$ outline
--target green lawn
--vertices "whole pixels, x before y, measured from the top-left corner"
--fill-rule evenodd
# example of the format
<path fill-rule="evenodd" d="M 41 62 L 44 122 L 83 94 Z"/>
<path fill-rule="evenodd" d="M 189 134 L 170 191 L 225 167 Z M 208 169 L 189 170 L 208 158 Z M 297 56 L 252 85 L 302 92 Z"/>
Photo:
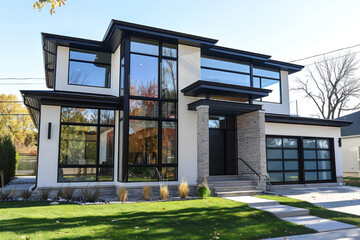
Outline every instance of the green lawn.
<path fill-rule="evenodd" d="M 133 203 L 119 204 L 89 205 L 85 206 L 72 204 L 65 204 L 50 206 L 48 202 L 0 202 L 0 239 L 19 239 L 27 237 L 34 239 L 156 239 L 255 239 L 309 233 L 313 233 L 313 230 L 280 220 L 271 214 L 250 208 L 245 204 L 219 198 L 210 198 L 203 200 L 164 202 Z"/>
<path fill-rule="evenodd" d="M 360 187 L 360 178 L 358 177 L 344 177 L 343 180 L 345 184 L 346 182 L 346 185 L 358 187 Z"/>
<path fill-rule="evenodd" d="M 281 205 L 282 204 L 292 206 L 294 207 L 305 208 L 310 210 L 310 215 L 317 216 L 323 218 L 330 219 L 336 221 L 342 222 L 355 225 L 359 227 L 360 227 L 360 218 L 359 216 L 335 211 L 329 210 L 325 208 L 317 206 L 308 202 L 292 198 L 287 197 L 271 196 L 262 195 L 256 197 L 279 201 Z"/>

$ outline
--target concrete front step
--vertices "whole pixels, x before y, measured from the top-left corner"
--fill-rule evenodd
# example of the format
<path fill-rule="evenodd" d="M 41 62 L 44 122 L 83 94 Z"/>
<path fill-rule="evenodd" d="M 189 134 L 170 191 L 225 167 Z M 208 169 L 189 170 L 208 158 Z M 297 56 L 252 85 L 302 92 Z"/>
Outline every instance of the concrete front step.
<path fill-rule="evenodd" d="M 216 187 L 225 186 L 223 187 L 230 186 L 256 186 L 257 184 L 257 182 L 249 180 L 233 180 L 231 181 L 220 181 L 208 182 L 209 187 L 210 186 Z"/>
<path fill-rule="evenodd" d="M 290 217 L 299 216 L 309 215 L 309 210 L 307 209 L 300 208 L 283 205 L 275 205 L 271 206 L 254 206 L 254 208 L 272 213 L 273 214 L 277 217 L 280 218 Z"/>
<path fill-rule="evenodd" d="M 313 229 L 319 232 L 336 231 L 340 230 L 356 228 L 357 226 L 344 223 L 321 218 L 309 215 L 304 216 L 286 217 L 280 219 L 294 223 L 298 225 L 304 225 L 305 227 Z"/>
<path fill-rule="evenodd" d="M 215 196 L 222 197 L 230 197 L 243 196 L 247 196 L 259 194 L 263 193 L 263 191 L 261 190 L 244 190 L 242 191 L 237 191 L 221 192 L 214 192 Z"/>

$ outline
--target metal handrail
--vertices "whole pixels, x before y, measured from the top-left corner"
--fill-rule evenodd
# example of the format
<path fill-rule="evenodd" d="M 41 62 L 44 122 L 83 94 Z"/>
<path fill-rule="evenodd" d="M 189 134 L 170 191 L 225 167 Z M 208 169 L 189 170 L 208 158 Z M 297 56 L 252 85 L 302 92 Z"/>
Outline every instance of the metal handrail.
<path fill-rule="evenodd" d="M 260 182 L 261 178 L 259 174 L 243 159 L 239 157 L 238 159 L 242 161 L 252 172 L 256 174 L 259 179 Z M 271 182 L 270 184 L 270 180 L 267 176 L 266 180 L 266 184 L 269 186 L 272 186 Z"/>
<path fill-rule="evenodd" d="M 245 160 L 239 157 L 238 159 L 242 161 L 248 168 L 258 176 L 260 182 L 261 178 L 260 175 L 248 164 Z"/>

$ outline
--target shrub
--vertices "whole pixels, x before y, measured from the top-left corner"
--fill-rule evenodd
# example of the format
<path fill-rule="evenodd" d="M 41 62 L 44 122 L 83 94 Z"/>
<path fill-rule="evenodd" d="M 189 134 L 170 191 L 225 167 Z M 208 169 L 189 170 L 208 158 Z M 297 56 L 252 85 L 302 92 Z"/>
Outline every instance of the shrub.
<path fill-rule="evenodd" d="M 151 197 L 151 187 L 149 186 L 144 186 L 143 189 L 143 199 L 147 201 L 149 201 Z"/>
<path fill-rule="evenodd" d="M 200 184 L 197 189 L 197 195 L 201 197 L 202 198 L 206 198 L 210 196 L 211 194 L 211 192 L 209 188 L 207 187 L 209 186 L 205 186 L 201 184 Z"/>
<path fill-rule="evenodd" d="M 178 191 L 179 189 L 179 194 L 180 198 L 186 198 L 188 194 L 188 191 L 189 189 L 187 180 L 183 179 L 182 180 L 179 186 Z"/>
<path fill-rule="evenodd" d="M 26 191 L 21 192 L 21 197 L 26 200 L 30 198 L 32 194 L 32 191 L 28 190 L 24 190 Z"/>
<path fill-rule="evenodd" d="M 64 190 L 63 193 L 63 198 L 67 200 L 71 200 L 73 199 L 75 194 L 75 190 L 74 188 L 70 188 L 68 185 Z"/>
<path fill-rule="evenodd" d="M 4 191 L 4 190 L 0 192 L 0 200 L 4 200 L 8 199 L 11 193 L 11 190 L 8 190 Z"/>
<path fill-rule="evenodd" d="M 41 190 L 40 195 L 40 199 L 43 200 L 47 200 L 49 197 L 51 189 L 43 189 L 45 190 Z"/>
<path fill-rule="evenodd" d="M 168 186 L 166 185 L 161 184 L 160 187 L 160 192 L 161 200 L 166 200 L 169 196 Z"/>
<path fill-rule="evenodd" d="M 15 176 L 17 160 L 16 162 L 16 149 L 14 144 L 12 140 L 9 136 L 4 136 L 6 137 L 0 137 L 0 171 L 3 171 L 4 179 L 4 185 L 6 184 Z M 0 180 L 1 182 L 1 177 Z"/>
<path fill-rule="evenodd" d="M 63 198 L 64 198 L 64 193 L 62 189 L 63 188 L 60 188 L 57 193 L 57 197 L 58 199 Z"/>
<path fill-rule="evenodd" d="M 85 201 L 90 202 L 95 202 L 99 199 L 100 193 L 100 188 L 96 187 L 95 189 L 91 189 L 87 186 L 88 187 L 84 187 L 86 188 L 82 190 L 83 198 L 84 196 Z"/>
<path fill-rule="evenodd" d="M 204 199 L 205 198 L 209 197 L 211 194 L 211 192 L 208 186 L 207 182 L 207 178 L 203 178 L 205 179 L 203 180 L 202 184 L 198 185 L 197 190 L 197 195 Z"/>
<path fill-rule="evenodd" d="M 120 188 L 119 191 L 118 195 L 119 201 L 124 202 L 126 201 L 127 197 L 127 189 L 125 188 Z"/>

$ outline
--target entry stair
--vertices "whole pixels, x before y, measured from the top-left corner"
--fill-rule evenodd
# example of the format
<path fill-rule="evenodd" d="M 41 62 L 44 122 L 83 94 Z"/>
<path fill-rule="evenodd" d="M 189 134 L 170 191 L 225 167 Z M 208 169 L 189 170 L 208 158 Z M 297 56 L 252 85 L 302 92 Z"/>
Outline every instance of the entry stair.
<path fill-rule="evenodd" d="M 279 204 L 279 202 L 277 201 L 248 196 L 239 197 L 225 197 L 225 199 L 246 203 L 251 207 L 274 214 L 277 217 L 281 219 L 298 225 L 302 225 L 308 228 L 314 229 L 318 232 L 325 232 L 354 229 L 358 227 L 357 226 L 335 221 L 314 216 L 310 215 L 309 209 L 300 208 Z M 293 239 L 291 238 L 275 238 L 278 239 Z M 301 239 L 312 239 L 310 238 L 298 238 Z M 331 239 L 336 239 L 334 238 L 328 238 Z"/>
<path fill-rule="evenodd" d="M 243 196 L 247 196 L 259 194 L 263 193 L 263 191 L 257 189 L 257 181 L 248 178 L 244 178 L 237 176 L 232 176 L 230 175 L 224 176 L 210 176 L 208 179 L 208 185 L 214 195 L 220 197 L 228 197 Z"/>

